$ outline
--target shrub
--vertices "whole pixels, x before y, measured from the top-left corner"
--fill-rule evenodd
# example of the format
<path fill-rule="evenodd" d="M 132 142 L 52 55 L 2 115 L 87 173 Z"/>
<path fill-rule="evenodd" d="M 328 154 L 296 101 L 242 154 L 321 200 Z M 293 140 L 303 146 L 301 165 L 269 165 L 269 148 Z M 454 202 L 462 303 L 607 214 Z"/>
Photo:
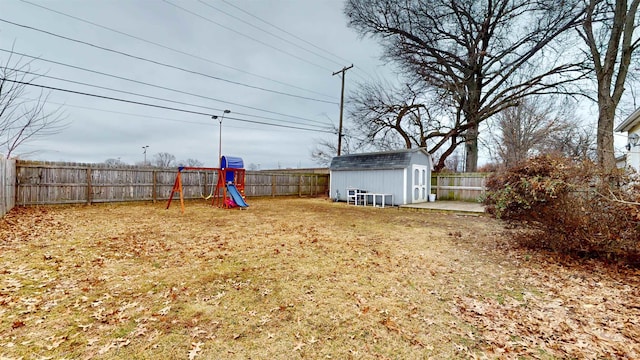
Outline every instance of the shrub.
<path fill-rule="evenodd" d="M 544 155 L 532 159 L 518 166 L 490 176 L 487 180 L 487 192 L 484 203 L 488 212 L 498 218 L 521 224 L 532 231 L 528 235 L 535 234 L 534 245 L 566 253 L 594 257 L 605 257 L 625 260 L 631 263 L 637 263 L 640 258 L 640 188 L 636 174 L 617 171 L 610 173 L 602 173 L 592 162 L 576 162 L 567 158 L 549 155 Z"/>

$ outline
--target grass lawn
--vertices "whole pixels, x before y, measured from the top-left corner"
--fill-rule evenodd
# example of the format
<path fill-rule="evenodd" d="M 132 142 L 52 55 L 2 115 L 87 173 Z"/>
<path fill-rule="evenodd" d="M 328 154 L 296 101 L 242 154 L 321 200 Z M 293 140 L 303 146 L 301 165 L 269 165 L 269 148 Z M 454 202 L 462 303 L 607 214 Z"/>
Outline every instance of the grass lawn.
<path fill-rule="evenodd" d="M 224 210 L 210 207 L 206 202 L 188 202 L 183 216 L 177 204 L 167 211 L 164 203 L 112 204 L 88 206 L 16 208 L 0 220 L 0 359 L 337 359 L 514 358 L 640 358 L 640 273 L 636 270 L 606 267 L 596 262 L 563 260 L 542 252 L 534 252 L 510 246 L 508 232 L 499 221 L 484 217 L 391 208 L 362 208 L 322 199 L 249 199 L 249 210 Z"/>

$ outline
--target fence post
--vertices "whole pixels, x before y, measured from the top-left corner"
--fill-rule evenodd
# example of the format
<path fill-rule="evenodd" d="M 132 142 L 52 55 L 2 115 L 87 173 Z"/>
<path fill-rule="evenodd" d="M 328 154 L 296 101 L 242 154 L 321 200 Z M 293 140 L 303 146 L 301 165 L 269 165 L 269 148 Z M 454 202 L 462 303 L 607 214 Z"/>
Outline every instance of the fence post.
<path fill-rule="evenodd" d="M 9 173 L 8 168 L 9 164 L 7 159 L 6 161 L 3 157 L 0 157 L 0 217 L 4 216 L 8 211 L 8 205 L 7 203 L 8 195 L 6 192 L 8 188 L 7 180 L 8 182 Z"/>
<path fill-rule="evenodd" d="M 18 187 L 19 183 L 18 178 L 18 161 L 16 160 L 13 162 L 14 166 L 14 174 L 13 178 L 14 184 L 13 183 L 14 189 L 14 206 L 19 203 L 18 202 Z"/>
<path fill-rule="evenodd" d="M 152 202 L 155 204 L 157 200 L 157 188 L 156 190 L 157 184 L 157 170 L 154 169 L 152 172 Z"/>
<path fill-rule="evenodd" d="M 302 175 L 300 175 L 298 181 L 298 196 L 301 197 L 302 197 Z"/>
<path fill-rule="evenodd" d="M 271 181 L 272 189 L 271 193 L 272 197 L 275 197 L 276 193 L 276 177 L 275 175 L 271 175 Z"/>
<path fill-rule="evenodd" d="M 87 204 L 91 206 L 92 200 L 92 182 L 91 180 L 92 176 L 91 171 L 91 167 L 92 166 L 88 165 L 86 170 L 86 174 L 87 180 L 86 178 L 87 186 L 86 192 Z"/>

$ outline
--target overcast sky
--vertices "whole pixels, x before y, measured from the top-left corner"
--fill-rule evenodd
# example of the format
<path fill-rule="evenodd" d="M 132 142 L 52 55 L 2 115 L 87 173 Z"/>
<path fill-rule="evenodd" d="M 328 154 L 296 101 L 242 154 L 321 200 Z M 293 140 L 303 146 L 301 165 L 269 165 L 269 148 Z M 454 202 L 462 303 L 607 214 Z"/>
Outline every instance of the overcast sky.
<path fill-rule="evenodd" d="M 51 90 L 49 105 L 52 110 L 61 105 L 69 125 L 64 132 L 24 144 L 15 154 L 23 158 L 58 161 L 101 162 L 113 157 L 132 164 L 143 160 L 143 146 L 148 145 L 147 159 L 160 152 L 172 153 L 179 160 L 195 157 L 207 166 L 217 166 L 219 124 L 210 115 L 221 116 L 228 109 L 222 125 L 222 154 L 243 157 L 246 166 L 253 164 L 262 168 L 315 167 L 310 155 L 319 139 L 335 139 L 336 135 L 325 132 L 338 123 L 341 79 L 331 73 L 353 64 L 346 77 L 347 90 L 357 81 L 372 77 L 383 77 L 390 72 L 380 62 L 380 47 L 370 40 L 358 38 L 354 31 L 347 28 L 341 0 L 302 1 L 298 0 L 78 0 L 39 1 L 0 0 L 0 48 L 40 58 L 31 64 L 31 70 L 49 77 L 39 77 L 34 83 L 59 88 L 192 111 L 198 114 L 142 106 Z M 130 55 L 119 54 L 62 38 L 70 38 Z M 60 63 L 120 77 L 114 78 L 54 63 Z M 36 97 L 39 90 L 31 87 L 29 96 Z M 69 80 L 104 87 L 100 88 L 65 81 Z M 6 63 L 7 53 L 0 51 L 0 59 Z M 125 79 L 157 85 L 153 87 L 129 81 Z M 140 97 L 131 92 L 156 98 Z"/>

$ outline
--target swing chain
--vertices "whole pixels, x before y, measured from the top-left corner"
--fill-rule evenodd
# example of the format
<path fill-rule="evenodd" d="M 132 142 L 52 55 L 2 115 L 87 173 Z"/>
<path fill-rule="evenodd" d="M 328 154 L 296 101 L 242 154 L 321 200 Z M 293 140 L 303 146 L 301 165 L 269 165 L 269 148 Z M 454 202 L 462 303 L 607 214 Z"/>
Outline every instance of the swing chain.
<path fill-rule="evenodd" d="M 205 197 L 204 193 L 203 192 L 203 188 L 201 178 L 200 171 L 198 171 L 198 183 L 201 197 L 206 200 L 207 200 L 213 197 L 214 193 L 214 182 L 212 177 L 211 186 L 211 190 L 208 196 Z M 207 174 L 208 173 L 204 172 L 205 178 L 205 185 L 206 183 L 206 178 Z"/>

